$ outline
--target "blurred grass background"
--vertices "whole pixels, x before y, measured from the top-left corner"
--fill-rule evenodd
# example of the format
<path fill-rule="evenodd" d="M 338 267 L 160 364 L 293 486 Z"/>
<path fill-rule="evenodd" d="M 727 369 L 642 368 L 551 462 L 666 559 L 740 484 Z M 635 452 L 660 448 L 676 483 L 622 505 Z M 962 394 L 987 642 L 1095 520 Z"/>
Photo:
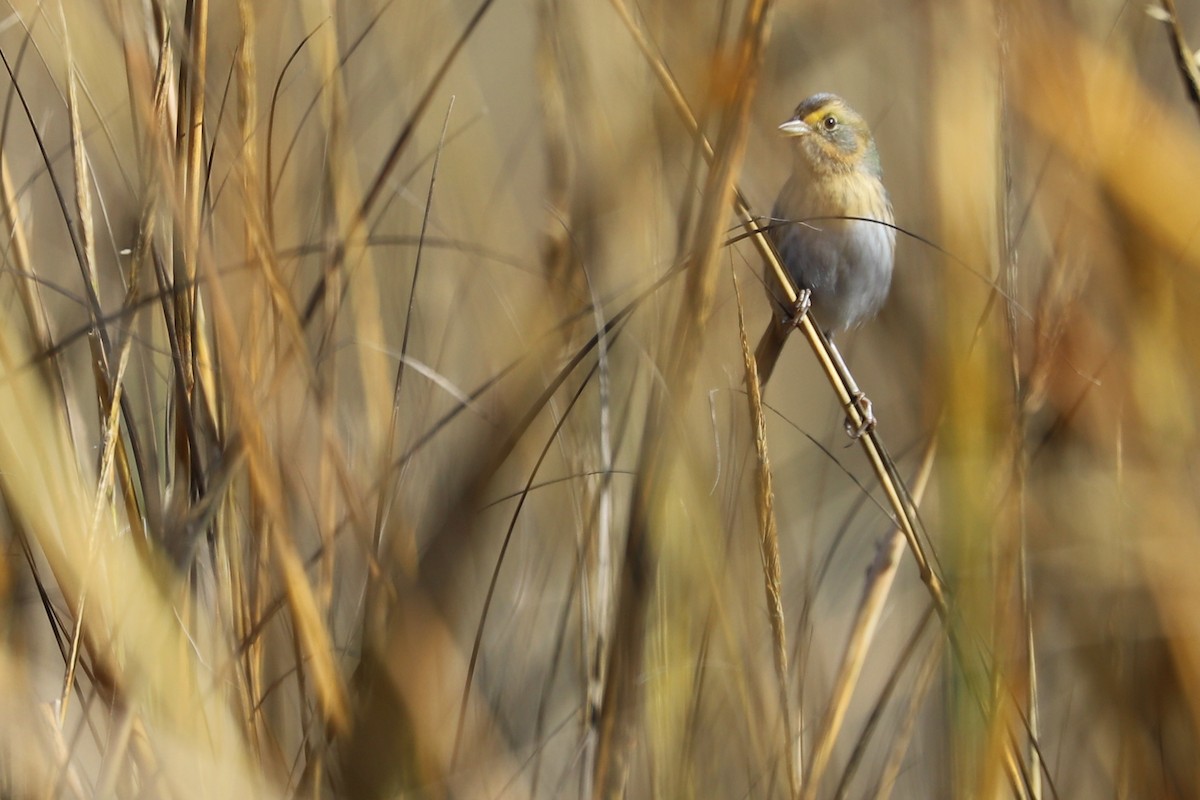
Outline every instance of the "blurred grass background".
<path fill-rule="evenodd" d="M 3 272 L 0 276 L 0 797 L 1198 797 L 1200 486 L 1195 460 L 1200 298 L 1200 102 L 1193 83 L 1200 11 L 1195 5 L 1044 2 L 567 3 L 556 0 L 329 2 L 33 0 L 0 5 Z M 791 167 L 775 126 L 815 91 L 842 93 L 872 124 L 902 233 L 891 301 L 878 319 L 838 341 L 858 383 L 870 396 L 898 476 L 911 486 L 944 599 L 930 598 L 864 454 L 842 434 L 843 411 L 801 337 L 789 346 L 764 398 L 768 466 L 759 470 L 745 389 L 735 276 L 751 343 L 769 316 L 760 257 L 738 229 L 729 198 L 734 184 L 762 217 Z M 691 130 L 668 83 L 699 121 Z"/>

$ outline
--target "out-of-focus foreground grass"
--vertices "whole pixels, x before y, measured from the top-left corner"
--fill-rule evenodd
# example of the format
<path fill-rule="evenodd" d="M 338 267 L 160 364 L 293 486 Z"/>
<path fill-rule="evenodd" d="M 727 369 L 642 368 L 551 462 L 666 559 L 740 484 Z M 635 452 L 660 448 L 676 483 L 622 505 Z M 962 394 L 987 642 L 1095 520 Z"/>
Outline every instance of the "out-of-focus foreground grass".
<path fill-rule="evenodd" d="M 1200 310 L 1200 117 L 1175 54 L 1200 47 L 1200 14 L 1121 3 L 820 1 L 775 3 L 762 26 L 757 3 L 494 0 L 261 3 L 250 0 L 9 0 L 0 10 L 0 240 L 0 795 L 7 797 L 1196 797 L 1200 693 L 1200 466 L 1196 463 Z M 838 402 L 806 343 L 794 336 L 765 397 L 761 464 L 745 387 L 735 277 L 752 343 L 769 316 L 760 256 L 738 226 L 732 188 L 762 217 L 791 166 L 774 128 L 804 95 L 838 91 L 866 116 L 878 140 L 901 234 L 893 296 L 882 316 L 837 342 L 880 419 L 877 433 L 913 497 L 933 576 L 922 580 L 864 450 L 845 439 Z"/>

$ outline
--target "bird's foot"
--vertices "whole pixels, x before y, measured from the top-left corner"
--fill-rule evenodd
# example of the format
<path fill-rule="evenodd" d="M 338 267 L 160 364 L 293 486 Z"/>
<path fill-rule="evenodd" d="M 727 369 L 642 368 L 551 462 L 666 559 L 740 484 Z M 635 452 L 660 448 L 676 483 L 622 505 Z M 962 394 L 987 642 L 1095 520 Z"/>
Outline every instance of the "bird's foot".
<path fill-rule="evenodd" d="M 799 328 L 803 319 L 808 313 L 811 307 L 811 291 L 806 288 L 800 290 L 794 305 L 789 311 L 788 317 L 785 322 L 791 326 Z"/>
<path fill-rule="evenodd" d="M 848 406 L 854 407 L 859 413 L 861 423 L 855 424 L 852 418 L 848 416 L 845 422 L 845 431 L 851 439 L 856 440 L 860 439 L 875 428 L 877 420 L 874 416 L 871 401 L 863 392 L 855 392 L 852 396 Z"/>

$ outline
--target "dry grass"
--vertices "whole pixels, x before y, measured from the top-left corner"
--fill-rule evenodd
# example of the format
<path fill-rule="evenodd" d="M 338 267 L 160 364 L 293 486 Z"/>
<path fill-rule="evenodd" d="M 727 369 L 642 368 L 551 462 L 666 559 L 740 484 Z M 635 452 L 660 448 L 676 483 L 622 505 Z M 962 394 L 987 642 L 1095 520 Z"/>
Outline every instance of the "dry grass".
<path fill-rule="evenodd" d="M 1200 697 L 1196 418 L 1200 402 L 1200 132 L 1195 9 L 1098 2 L 1076 15 L 1054 3 L 640 3 L 300 3 L 10 2 L 0 15 L 6 101 L 0 129 L 0 224 L 4 232 L 0 338 L 0 797 L 1197 797 Z M 879 319 L 839 341 L 845 363 L 810 323 L 787 348 L 765 394 L 746 390 L 751 342 L 770 312 L 758 282 L 778 279 L 758 224 L 789 168 L 773 128 L 804 94 L 839 91 L 872 122 L 902 229 L 894 296 Z M 844 406 L 858 385 L 871 396 L 880 426 L 856 445 L 843 436 Z"/>

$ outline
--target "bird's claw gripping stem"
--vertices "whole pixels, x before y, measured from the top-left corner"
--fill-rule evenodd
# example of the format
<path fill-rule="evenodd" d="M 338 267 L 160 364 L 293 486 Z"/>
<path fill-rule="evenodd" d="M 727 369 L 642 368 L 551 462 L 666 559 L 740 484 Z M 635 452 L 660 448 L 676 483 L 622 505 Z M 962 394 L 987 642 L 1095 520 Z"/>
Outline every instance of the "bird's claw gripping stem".
<path fill-rule="evenodd" d="M 794 305 L 789 311 L 787 323 L 794 327 L 799 328 L 803 319 L 808 313 L 811 307 L 811 291 L 805 287 L 799 291 Z"/>
<path fill-rule="evenodd" d="M 876 423 L 871 402 L 863 392 L 854 392 L 848 405 L 857 408 L 862 422 L 856 425 L 849 415 L 845 422 L 845 431 L 851 439 L 858 440 L 875 428 Z"/>

